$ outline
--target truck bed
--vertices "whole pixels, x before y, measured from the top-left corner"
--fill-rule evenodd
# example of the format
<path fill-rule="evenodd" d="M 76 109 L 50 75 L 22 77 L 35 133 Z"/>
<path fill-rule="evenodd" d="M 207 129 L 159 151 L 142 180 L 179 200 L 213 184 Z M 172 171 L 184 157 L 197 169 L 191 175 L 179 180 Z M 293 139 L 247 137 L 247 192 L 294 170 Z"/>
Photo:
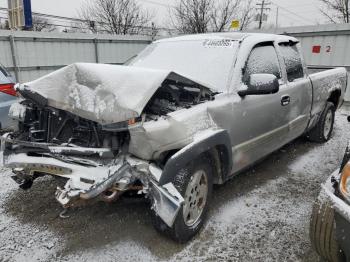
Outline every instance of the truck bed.
<path fill-rule="evenodd" d="M 347 73 L 345 68 L 337 68 L 315 73 L 309 75 L 312 84 L 313 100 L 311 114 L 312 118 L 322 113 L 328 98 L 329 98 L 331 93 L 336 90 L 341 90 L 340 97 L 337 106 L 340 107 L 343 101 L 347 85 Z"/>

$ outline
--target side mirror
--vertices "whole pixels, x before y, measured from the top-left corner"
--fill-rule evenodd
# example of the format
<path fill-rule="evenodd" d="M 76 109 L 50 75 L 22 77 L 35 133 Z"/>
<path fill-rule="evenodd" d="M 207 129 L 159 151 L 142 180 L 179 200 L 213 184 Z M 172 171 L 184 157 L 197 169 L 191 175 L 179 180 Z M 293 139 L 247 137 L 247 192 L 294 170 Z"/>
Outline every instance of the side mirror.
<path fill-rule="evenodd" d="M 248 87 L 246 90 L 242 90 L 238 91 L 238 94 L 242 97 L 246 96 L 247 95 L 256 95 L 273 94 L 278 92 L 279 90 L 279 82 L 276 76 L 272 74 L 253 74 L 249 76 L 249 82 Z"/>

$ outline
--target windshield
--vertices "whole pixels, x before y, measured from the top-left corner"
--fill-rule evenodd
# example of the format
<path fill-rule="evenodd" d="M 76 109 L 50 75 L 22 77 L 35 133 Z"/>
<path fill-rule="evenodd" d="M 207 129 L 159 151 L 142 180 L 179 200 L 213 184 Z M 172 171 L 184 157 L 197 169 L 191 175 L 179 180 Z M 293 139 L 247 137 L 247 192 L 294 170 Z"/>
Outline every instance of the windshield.
<path fill-rule="evenodd" d="M 233 64 L 234 58 L 238 48 L 238 42 L 230 39 L 220 39 L 199 40 L 175 41 L 168 41 L 153 43 L 137 56 L 130 64 L 131 66 L 144 67 L 155 69 L 161 69 L 170 70 L 200 83 L 220 92 L 227 90 L 229 77 Z"/>

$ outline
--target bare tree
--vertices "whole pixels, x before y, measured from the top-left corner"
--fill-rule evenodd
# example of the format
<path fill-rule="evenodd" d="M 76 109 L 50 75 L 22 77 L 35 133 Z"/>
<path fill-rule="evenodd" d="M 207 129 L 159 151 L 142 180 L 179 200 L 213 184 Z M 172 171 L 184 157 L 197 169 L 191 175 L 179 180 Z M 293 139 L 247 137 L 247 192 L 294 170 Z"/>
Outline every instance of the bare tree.
<path fill-rule="evenodd" d="M 149 24 L 152 18 L 150 14 L 142 9 L 135 0 L 86 0 L 83 4 L 79 13 L 80 18 L 87 21 L 86 26 L 93 32 L 104 31 L 113 34 L 137 34 L 142 32 L 145 26 Z"/>
<path fill-rule="evenodd" d="M 217 32 L 221 32 L 228 29 L 230 24 L 233 19 L 237 19 L 237 17 L 241 0 L 180 0 L 176 6 L 171 11 L 171 17 L 173 26 L 181 33 L 194 33 Z"/>
<path fill-rule="evenodd" d="M 219 1 L 212 11 L 211 18 L 213 31 L 220 32 L 224 31 L 236 16 L 236 20 L 238 18 L 237 17 L 240 1 L 225 0 L 223 1 Z"/>
<path fill-rule="evenodd" d="M 179 32 L 184 33 L 204 33 L 208 31 L 211 18 L 212 14 L 213 6 L 214 5 L 212 0 L 180 0 L 179 4 L 174 8 L 172 12 L 173 17 L 173 24 Z"/>
<path fill-rule="evenodd" d="M 240 31 L 247 29 L 249 26 L 253 21 L 255 14 L 256 14 L 254 6 L 255 6 L 256 1 L 251 1 L 247 2 L 244 2 L 240 7 L 239 17 L 240 25 Z"/>
<path fill-rule="evenodd" d="M 56 27 L 54 25 L 50 24 L 48 19 L 37 16 L 33 16 L 33 25 L 32 30 L 35 31 L 46 31 L 50 32 L 56 29 Z"/>
<path fill-rule="evenodd" d="M 323 3 L 324 7 L 324 8 L 320 9 L 323 15 L 327 17 L 331 22 L 336 23 L 342 22 L 343 23 L 349 23 L 350 21 L 350 17 L 349 0 L 319 0 Z"/>

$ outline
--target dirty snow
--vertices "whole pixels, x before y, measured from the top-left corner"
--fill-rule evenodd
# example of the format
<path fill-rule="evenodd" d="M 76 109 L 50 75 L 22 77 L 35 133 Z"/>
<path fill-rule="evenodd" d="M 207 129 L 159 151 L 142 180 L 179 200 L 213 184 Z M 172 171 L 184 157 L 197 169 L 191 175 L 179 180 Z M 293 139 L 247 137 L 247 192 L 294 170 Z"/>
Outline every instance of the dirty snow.
<path fill-rule="evenodd" d="M 140 199 L 126 198 L 114 204 L 97 203 L 91 206 L 70 211 L 68 220 L 57 217 L 61 210 L 53 195 L 57 182 L 50 178 L 42 178 L 34 184 L 33 189 L 27 192 L 18 189 L 14 182 L 10 179 L 8 170 L 3 170 L 0 188 L 0 261 L 139 261 L 320 261 L 311 248 L 308 236 L 309 219 L 313 202 L 318 196 L 321 186 L 331 173 L 338 168 L 349 138 L 346 115 L 343 111 L 337 113 L 334 137 L 328 143 L 321 145 L 308 142 L 303 139 L 299 139 L 279 150 L 248 171 L 236 177 L 223 186 L 215 187 L 208 221 L 199 235 L 188 244 L 180 245 L 156 233 L 152 227 L 148 204 Z"/>

